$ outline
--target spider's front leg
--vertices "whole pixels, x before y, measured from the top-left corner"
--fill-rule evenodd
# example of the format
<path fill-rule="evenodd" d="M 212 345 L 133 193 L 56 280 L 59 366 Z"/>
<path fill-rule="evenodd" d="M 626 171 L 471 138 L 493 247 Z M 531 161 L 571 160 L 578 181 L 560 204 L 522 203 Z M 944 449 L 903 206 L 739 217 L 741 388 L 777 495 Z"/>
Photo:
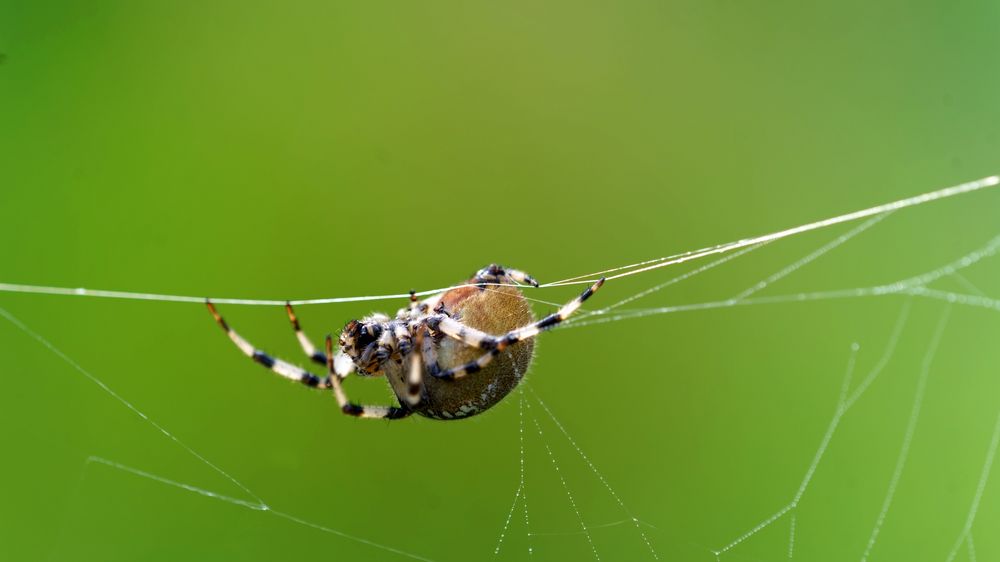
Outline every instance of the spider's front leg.
<path fill-rule="evenodd" d="M 415 339 L 416 348 L 410 352 L 410 364 L 407 381 L 407 386 L 406 401 L 411 408 L 416 406 L 421 402 L 423 387 L 423 379 L 424 365 L 436 362 L 435 355 L 425 355 L 425 350 L 429 348 L 433 351 L 433 344 L 431 338 L 427 332 L 426 328 L 422 327 L 417 331 Z"/>
<path fill-rule="evenodd" d="M 479 371 L 510 345 L 530 338 L 559 324 L 577 310 L 595 292 L 603 285 L 605 280 L 603 277 L 577 297 L 553 313 L 532 324 L 513 330 L 502 336 L 494 336 L 468 326 L 445 315 L 434 316 L 427 320 L 432 329 L 441 331 L 446 335 L 471 346 L 487 350 L 484 354 L 474 361 L 439 372 L 430 371 L 431 376 L 448 380 L 460 378 Z"/>
<path fill-rule="evenodd" d="M 297 338 L 304 352 L 315 364 L 327 366 L 327 356 L 318 350 L 311 340 L 305 335 L 295 314 L 290 303 L 286 302 L 285 308 Z"/>
<path fill-rule="evenodd" d="M 218 324 L 240 350 L 251 359 L 283 377 L 294 380 L 311 387 L 330 388 L 331 384 L 329 377 L 322 378 L 287 362 L 272 356 L 258 349 L 233 330 L 229 326 L 210 301 L 205 301 L 208 309 Z"/>
<path fill-rule="evenodd" d="M 325 344 L 328 370 L 327 378 L 330 382 L 336 399 L 343 413 L 357 417 L 380 419 L 400 419 L 410 416 L 413 412 L 410 408 L 390 406 L 361 405 L 349 401 L 343 389 L 343 385 L 340 374 L 336 372 L 334 362 L 332 350 L 333 340 L 331 335 L 327 335 Z M 419 400 L 419 390 L 417 395 Z"/>
<path fill-rule="evenodd" d="M 386 324 L 378 341 L 376 349 L 375 356 L 380 363 L 384 363 L 390 360 L 394 360 L 398 363 L 402 362 L 403 357 L 409 354 L 412 349 L 412 338 L 406 323 L 393 321 Z"/>

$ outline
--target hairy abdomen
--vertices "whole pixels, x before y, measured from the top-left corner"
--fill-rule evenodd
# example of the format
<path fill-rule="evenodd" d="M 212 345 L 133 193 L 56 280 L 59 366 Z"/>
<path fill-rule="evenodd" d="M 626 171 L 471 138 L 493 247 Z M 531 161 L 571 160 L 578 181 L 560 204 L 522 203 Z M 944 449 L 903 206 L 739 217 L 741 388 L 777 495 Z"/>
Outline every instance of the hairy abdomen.
<path fill-rule="evenodd" d="M 480 371 L 452 381 L 438 379 L 430 375 L 425 367 L 423 380 L 425 389 L 421 403 L 414 408 L 416 413 L 436 419 L 460 419 L 483 412 L 501 400 L 515 388 L 528 370 L 533 354 L 534 338 L 511 345 Z M 465 287 L 451 290 L 442 297 L 441 302 L 452 317 L 466 325 L 496 336 L 502 335 L 511 330 L 522 327 L 534 321 L 530 308 L 517 287 L 503 286 Z M 443 371 L 475 360 L 483 354 L 483 350 L 466 345 L 445 335 L 437 345 L 438 364 Z M 402 365 L 393 365 L 387 369 L 387 376 L 397 396 L 405 396 L 405 370 L 408 362 L 404 361 Z"/>

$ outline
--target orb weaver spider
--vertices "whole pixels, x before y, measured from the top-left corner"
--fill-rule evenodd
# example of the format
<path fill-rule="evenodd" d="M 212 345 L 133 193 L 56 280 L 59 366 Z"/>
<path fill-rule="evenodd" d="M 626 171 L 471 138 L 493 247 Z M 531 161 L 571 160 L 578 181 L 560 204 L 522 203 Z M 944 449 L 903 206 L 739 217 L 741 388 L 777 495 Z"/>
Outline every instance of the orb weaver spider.
<path fill-rule="evenodd" d="M 446 420 L 466 418 L 483 412 L 499 402 L 517 386 L 530 364 L 536 335 L 557 325 L 578 309 L 605 282 L 603 277 L 557 311 L 536 322 L 519 288 L 526 285 L 537 287 L 538 282 L 524 272 L 493 264 L 480 270 L 465 284 L 419 302 L 411 290 L 410 305 L 398 311 L 394 319 L 379 313 L 348 322 L 338 338 L 339 350 L 334 355 L 332 335 L 325 338 L 325 352 L 319 351 L 303 331 L 290 304 L 286 304 L 286 311 L 302 349 L 312 361 L 327 368 L 327 375 L 322 377 L 261 351 L 231 329 L 209 300 L 205 303 L 218 324 L 245 355 L 279 375 L 314 388 L 332 389 L 343 413 L 358 417 L 382 419 L 402 419 L 415 413 L 433 419 Z M 361 376 L 385 376 L 400 406 L 359 405 L 348 400 L 341 382 L 353 371 Z"/>

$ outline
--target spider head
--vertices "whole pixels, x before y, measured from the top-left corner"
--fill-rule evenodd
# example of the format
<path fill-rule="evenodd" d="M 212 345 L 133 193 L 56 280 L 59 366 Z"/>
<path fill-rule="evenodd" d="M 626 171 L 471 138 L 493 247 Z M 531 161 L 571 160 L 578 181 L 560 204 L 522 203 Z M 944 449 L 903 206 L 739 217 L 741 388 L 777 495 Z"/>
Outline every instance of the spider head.
<path fill-rule="evenodd" d="M 339 340 L 340 347 L 347 353 L 354 356 L 360 353 L 368 346 L 378 340 L 382 332 L 382 326 L 378 323 L 353 320 L 346 325 L 341 333 Z"/>
<path fill-rule="evenodd" d="M 377 344 L 383 330 L 382 323 L 375 321 L 353 320 L 344 327 L 339 339 L 339 344 L 342 351 L 351 357 L 361 372 L 366 373 L 371 373 L 378 370 L 378 360 L 376 356 Z"/>

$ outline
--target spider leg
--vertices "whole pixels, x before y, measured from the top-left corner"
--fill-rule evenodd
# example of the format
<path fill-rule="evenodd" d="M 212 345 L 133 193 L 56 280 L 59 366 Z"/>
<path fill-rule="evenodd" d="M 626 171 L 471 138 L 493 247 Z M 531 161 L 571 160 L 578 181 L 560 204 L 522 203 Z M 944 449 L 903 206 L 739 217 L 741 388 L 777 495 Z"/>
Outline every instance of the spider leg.
<path fill-rule="evenodd" d="M 423 362 L 429 373 L 433 374 L 442 371 L 437 360 L 437 354 L 433 339 L 428 332 L 426 328 L 422 328 L 418 335 L 420 339 L 420 351 Z"/>
<path fill-rule="evenodd" d="M 417 315 L 419 307 L 419 302 L 416 296 L 416 292 L 413 288 L 409 292 L 409 306 L 408 306 L 411 317 Z"/>
<path fill-rule="evenodd" d="M 407 403 L 411 408 L 419 404 L 421 400 L 421 394 L 423 386 L 423 369 L 421 353 L 414 350 L 410 355 L 410 366 L 407 381 L 407 390 L 406 399 Z M 424 335 L 423 331 L 417 333 L 416 337 L 418 346 L 423 347 Z"/>
<path fill-rule="evenodd" d="M 406 323 L 393 321 L 387 324 L 378 341 L 375 350 L 375 356 L 379 363 L 381 364 L 391 360 L 401 363 L 403 358 L 412 350 L 412 339 Z"/>
<path fill-rule="evenodd" d="M 604 284 L 603 277 L 577 297 L 553 313 L 529 325 L 510 331 L 505 336 L 496 337 L 471 328 L 446 316 L 436 319 L 437 327 L 444 333 L 469 345 L 489 350 L 476 360 L 441 372 L 430 372 L 432 376 L 447 380 L 457 379 L 479 371 L 510 345 L 533 337 L 544 331 L 552 328 L 567 318 L 574 312 L 595 292 Z"/>
<path fill-rule="evenodd" d="M 405 356 L 413 349 L 412 338 L 406 323 L 399 322 L 394 327 L 394 337 L 400 354 Z"/>
<path fill-rule="evenodd" d="M 538 321 L 500 336 L 494 336 L 467 325 L 444 314 L 439 314 L 428 317 L 426 321 L 429 328 L 442 333 L 467 345 L 487 350 L 492 350 L 499 346 L 505 346 L 518 341 L 529 338 L 558 324 L 573 313 L 595 292 L 603 285 L 604 279 L 598 281 L 575 299 L 566 304 L 555 313 L 549 315 Z M 512 340 L 505 343 L 504 340 Z"/>
<path fill-rule="evenodd" d="M 232 329 L 228 325 L 210 301 L 206 301 L 207 307 L 218 324 L 234 343 L 245 355 L 281 376 L 291 380 L 297 381 L 307 386 L 318 388 L 331 388 L 331 377 L 322 378 L 287 362 L 272 356 L 256 348 Z"/>
<path fill-rule="evenodd" d="M 298 340 L 304 352 L 315 363 L 325 366 L 327 365 L 327 356 L 323 353 L 317 350 L 316 346 L 312 342 L 304 333 L 294 312 L 290 303 L 286 303 L 285 308 Z"/>
<path fill-rule="evenodd" d="M 377 343 L 375 354 L 376 358 L 380 364 L 384 363 L 390 359 L 395 351 L 396 345 L 394 330 L 394 326 L 388 326 L 382 333 Z"/>
<path fill-rule="evenodd" d="M 534 287 L 539 287 L 538 283 L 533 277 L 522 271 L 516 269 L 506 268 L 497 264 L 492 264 L 478 271 L 472 281 L 473 284 L 488 283 L 503 283 L 508 278 L 513 280 L 518 283 L 530 285 Z"/>
<path fill-rule="evenodd" d="M 327 380 L 329 380 L 334 391 L 335 397 L 343 413 L 349 415 L 357 417 L 381 419 L 399 419 L 407 417 L 414 412 L 410 409 L 404 407 L 361 405 L 349 401 L 344 391 L 341 379 L 335 371 L 334 361 L 332 351 L 332 336 L 328 335 L 326 339 L 326 350 L 328 370 Z"/>

